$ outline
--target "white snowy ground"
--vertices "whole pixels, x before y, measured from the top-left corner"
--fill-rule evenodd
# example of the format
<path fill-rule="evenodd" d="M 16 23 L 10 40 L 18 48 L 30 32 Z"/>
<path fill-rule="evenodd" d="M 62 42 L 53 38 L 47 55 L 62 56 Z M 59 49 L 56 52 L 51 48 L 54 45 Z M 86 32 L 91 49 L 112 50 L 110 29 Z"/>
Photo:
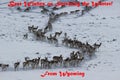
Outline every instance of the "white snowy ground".
<path fill-rule="evenodd" d="M 45 42 L 37 41 L 34 40 L 32 34 L 29 34 L 29 38 L 26 40 L 23 39 L 23 35 L 28 32 L 27 29 L 28 25 L 35 25 L 40 27 L 38 28 L 44 28 L 48 19 L 48 16 L 40 13 L 40 9 L 36 9 L 29 12 L 28 13 L 22 12 L 21 13 L 14 10 L 13 11 L 9 10 L 6 4 L 1 4 L 5 2 L 9 2 L 9 0 L 0 0 L 0 58 L 0 63 L 6 63 L 10 64 L 10 69 L 9 67 L 8 71 L 3 71 L 5 72 L 0 71 L 0 80 L 119 80 L 120 78 L 119 73 L 120 75 L 120 33 L 120 9 L 119 11 L 120 6 L 120 2 L 119 0 L 115 0 L 113 1 L 113 5 L 110 7 L 99 7 L 91 11 L 82 17 L 81 16 L 80 18 L 78 14 L 67 15 L 69 16 L 62 17 L 52 25 L 54 26 L 52 33 L 59 31 L 67 32 L 70 37 L 73 38 L 75 34 L 79 40 L 85 42 L 87 41 L 92 44 L 95 42 L 102 42 L 102 45 L 96 54 L 96 57 L 89 61 L 84 62 L 80 67 L 76 68 L 53 69 L 49 69 L 41 70 L 41 69 L 22 71 L 24 70 L 16 71 L 16 72 L 12 70 L 13 68 L 13 63 L 17 61 L 21 61 L 21 63 L 24 59 L 24 57 L 29 56 L 30 58 L 34 58 L 38 56 L 42 56 L 44 58 L 46 55 L 50 58 L 54 55 L 58 55 L 63 54 L 64 58 L 68 57 L 70 52 L 76 49 L 73 49 L 67 48 L 61 45 L 57 47 L 54 45 L 49 44 Z M 39 76 L 47 71 L 53 72 L 66 71 L 70 71 L 74 72 L 76 71 L 85 72 L 85 76 L 84 78 L 80 77 L 62 77 L 56 76 L 52 77 L 50 76 L 43 78 Z M 81 9 L 82 8 L 74 7 L 68 7 L 55 12 L 59 13 L 63 11 L 69 11 L 77 9 Z M 39 55 L 35 54 L 37 52 L 41 53 Z M 52 55 L 47 55 L 48 52 Z M 59 38 L 62 39 L 63 35 Z M 51 33 L 50 31 L 48 34 Z M 95 16 L 90 16 L 93 15 Z M 21 64 L 20 67 L 22 66 Z"/>

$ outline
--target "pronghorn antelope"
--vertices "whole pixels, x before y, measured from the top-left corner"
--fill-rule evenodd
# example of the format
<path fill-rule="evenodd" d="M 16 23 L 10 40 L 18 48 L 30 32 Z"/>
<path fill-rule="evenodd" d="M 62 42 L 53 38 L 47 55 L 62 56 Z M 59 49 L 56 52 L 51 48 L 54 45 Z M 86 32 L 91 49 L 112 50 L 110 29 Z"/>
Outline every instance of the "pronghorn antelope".
<path fill-rule="evenodd" d="M 46 59 L 41 59 L 41 68 L 49 68 L 49 63 L 48 65 L 49 62 L 47 57 L 44 58 Z"/>
<path fill-rule="evenodd" d="M 62 55 L 58 56 L 53 56 L 53 60 L 56 61 L 62 61 L 63 59 Z"/>
<path fill-rule="evenodd" d="M 63 67 L 69 67 L 70 66 L 70 62 L 71 60 L 68 56 L 67 58 L 63 60 Z"/>
<path fill-rule="evenodd" d="M 58 61 L 50 60 L 49 63 L 49 68 L 56 67 L 57 67 L 57 66 L 59 62 Z"/>
<path fill-rule="evenodd" d="M 52 36 L 50 33 L 50 37 L 47 37 L 47 39 L 49 42 L 50 43 L 54 43 L 54 44 L 58 43 L 58 38 L 57 40 L 56 35 Z"/>
<path fill-rule="evenodd" d="M 70 11 L 70 15 L 71 14 L 75 13 L 75 11 Z"/>
<path fill-rule="evenodd" d="M 17 7 L 18 12 L 19 11 L 21 11 L 23 10 L 19 7 Z"/>
<path fill-rule="evenodd" d="M 42 29 L 39 29 L 35 32 L 34 33 L 35 35 L 37 40 L 45 40 L 46 38 L 45 33 L 46 35 L 46 32 L 42 32 Z"/>
<path fill-rule="evenodd" d="M 28 31 L 31 32 L 32 32 L 33 26 L 28 26 Z"/>
<path fill-rule="evenodd" d="M 55 32 L 55 37 L 58 36 L 59 37 L 62 33 L 62 31 L 58 32 Z"/>
<path fill-rule="evenodd" d="M 61 66 L 63 61 L 63 56 L 61 55 L 59 56 L 53 56 L 53 60 L 56 61 L 58 61 L 60 64 Z"/>
<path fill-rule="evenodd" d="M 28 57 L 23 58 L 25 59 L 25 61 L 29 60 L 31 58 Z"/>
<path fill-rule="evenodd" d="M 51 43 L 52 43 L 52 38 L 51 37 L 47 37 L 48 42 Z"/>
<path fill-rule="evenodd" d="M 0 66 L 2 69 L 2 71 L 6 71 L 9 66 L 9 64 L 0 64 Z"/>
<path fill-rule="evenodd" d="M 63 12 L 59 14 L 59 16 L 63 16 L 68 14 L 68 12 Z"/>
<path fill-rule="evenodd" d="M 99 48 L 100 47 L 102 43 L 98 44 L 95 43 L 93 44 L 94 48 Z"/>
<path fill-rule="evenodd" d="M 80 11 L 81 10 L 75 10 L 76 13 Z"/>
<path fill-rule="evenodd" d="M 67 37 L 67 33 L 64 33 L 64 39 L 68 38 Z"/>
<path fill-rule="evenodd" d="M 64 15 L 68 14 L 68 12 L 63 12 L 63 16 Z"/>
<path fill-rule="evenodd" d="M 26 67 L 26 69 L 30 67 L 30 65 L 33 70 L 35 67 L 35 59 L 30 60 L 29 57 L 25 57 L 25 62 L 23 62 L 23 69 L 25 69 Z"/>
<path fill-rule="evenodd" d="M 82 10 L 81 12 L 81 16 L 83 16 L 85 12 L 85 10 Z"/>
<path fill-rule="evenodd" d="M 83 56 L 83 54 L 79 51 L 76 52 L 77 56 L 78 54 L 78 58 L 84 57 Z"/>
<path fill-rule="evenodd" d="M 86 6 L 85 5 L 84 10 L 88 12 L 89 11 L 92 9 L 92 6 Z"/>
<path fill-rule="evenodd" d="M 85 58 L 83 56 L 78 50 L 75 54 L 74 50 L 71 54 L 70 52 L 70 60 L 71 58 L 70 63 L 69 65 L 72 66 L 78 66 L 80 62 Z"/>
<path fill-rule="evenodd" d="M 33 60 L 27 60 L 29 68 L 31 66 L 32 69 L 34 69 L 36 65 L 35 66 L 36 62 L 35 64 L 35 59 L 31 59 Z"/>
<path fill-rule="evenodd" d="M 29 12 L 29 11 L 31 8 L 32 7 L 28 7 L 23 11 L 25 12 Z"/>
<path fill-rule="evenodd" d="M 68 38 L 64 38 L 64 40 L 62 40 L 62 44 L 68 46 Z"/>
<path fill-rule="evenodd" d="M 33 32 L 37 31 L 38 27 L 38 26 L 36 27 L 35 28 L 33 24 L 32 26 L 28 26 L 28 28 L 29 32 Z"/>
<path fill-rule="evenodd" d="M 79 66 L 80 62 L 84 60 L 84 59 L 83 55 L 82 57 L 77 59 L 76 61 L 76 65 Z"/>
<path fill-rule="evenodd" d="M 54 44 L 58 43 L 58 39 L 55 37 L 52 38 Z"/>
<path fill-rule="evenodd" d="M 58 9 L 55 5 L 52 9 L 54 10 L 58 10 L 59 8 Z"/>
<path fill-rule="evenodd" d="M 45 32 L 53 30 L 52 29 L 52 25 L 49 21 L 47 25 L 44 29 Z"/>
<path fill-rule="evenodd" d="M 36 27 L 35 28 L 33 24 L 32 31 L 35 32 L 36 32 L 38 28 L 38 26 Z"/>
<path fill-rule="evenodd" d="M 23 69 L 27 69 L 29 67 L 29 63 L 30 62 L 26 61 L 24 62 L 23 63 Z"/>
<path fill-rule="evenodd" d="M 27 33 L 23 35 L 23 39 L 27 39 L 28 38 L 28 34 Z"/>
<path fill-rule="evenodd" d="M 43 7 L 40 8 L 42 8 L 41 12 L 44 13 L 46 13 L 50 10 L 46 9 L 43 5 Z"/>
<path fill-rule="evenodd" d="M 40 59 L 40 57 L 36 58 L 35 59 L 35 66 L 36 68 L 39 67 Z"/>
<path fill-rule="evenodd" d="M 75 51 L 74 51 L 70 53 L 70 58 L 73 59 L 74 57 L 74 55 Z"/>
<path fill-rule="evenodd" d="M 15 64 L 14 62 L 14 67 L 15 71 L 18 70 L 20 63 L 21 62 L 16 62 Z"/>

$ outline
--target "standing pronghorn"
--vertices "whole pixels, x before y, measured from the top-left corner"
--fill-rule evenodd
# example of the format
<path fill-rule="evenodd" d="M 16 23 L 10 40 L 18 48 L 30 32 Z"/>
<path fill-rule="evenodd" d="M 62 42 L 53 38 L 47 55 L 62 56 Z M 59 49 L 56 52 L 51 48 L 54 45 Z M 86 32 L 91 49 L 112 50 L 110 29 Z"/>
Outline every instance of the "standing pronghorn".
<path fill-rule="evenodd" d="M 15 64 L 14 62 L 14 67 L 15 71 L 18 70 L 20 63 L 21 62 L 16 62 Z"/>

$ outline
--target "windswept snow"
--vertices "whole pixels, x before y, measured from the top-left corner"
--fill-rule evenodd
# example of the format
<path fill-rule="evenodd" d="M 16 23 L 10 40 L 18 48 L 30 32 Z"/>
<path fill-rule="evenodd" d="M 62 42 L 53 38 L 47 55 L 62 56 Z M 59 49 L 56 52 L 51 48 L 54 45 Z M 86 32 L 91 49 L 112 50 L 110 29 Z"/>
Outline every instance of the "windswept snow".
<path fill-rule="evenodd" d="M 6 63 L 10 64 L 10 67 L 8 71 L 4 71 L 4 72 L 0 70 L 0 80 L 119 80 L 120 78 L 119 73 L 120 75 L 120 33 L 120 9 L 119 11 L 120 6 L 120 2 L 119 0 L 115 0 L 113 1 L 113 5 L 108 7 L 102 7 L 100 6 L 85 14 L 84 16 L 80 17 L 79 14 L 75 14 L 67 15 L 62 17 L 54 23 L 53 24 L 53 29 L 52 33 L 59 31 L 67 32 L 67 34 L 72 38 L 76 36 L 74 35 L 77 35 L 77 39 L 84 42 L 88 41 L 90 44 L 94 44 L 96 42 L 102 42 L 102 45 L 96 53 L 95 52 L 96 56 L 89 61 L 85 61 L 80 67 L 72 68 L 66 68 L 60 69 L 62 68 L 50 69 L 45 69 L 25 70 L 13 71 L 13 63 L 17 61 L 24 61 L 24 57 L 28 56 L 32 58 L 40 56 L 44 58 L 46 56 L 50 58 L 54 55 L 58 55 L 63 54 L 64 58 L 68 57 L 69 53 L 73 51 L 73 50 L 77 51 L 77 49 L 73 49 L 60 45 L 56 47 L 56 45 L 47 43 L 46 42 L 38 41 L 35 40 L 32 34 L 29 34 L 28 39 L 23 39 L 23 35 L 28 32 L 28 26 L 31 25 L 35 25 L 40 27 L 38 28 L 42 28 L 45 27 L 46 23 L 48 20 L 48 15 L 41 14 L 39 8 L 35 9 L 30 12 L 19 12 L 13 9 L 8 9 L 7 4 L 3 4 L 10 1 L 8 0 L 1 0 L 0 3 L 0 63 Z M 76 71 L 85 72 L 85 77 L 64 77 L 54 76 L 56 77 L 48 76 L 44 78 L 43 79 L 40 75 L 46 72 L 47 71 L 53 72 L 66 71 Z M 56 11 L 54 12 L 59 13 L 65 11 L 69 12 L 78 9 L 82 10 L 82 7 L 68 7 Z M 60 38 L 61 40 L 63 36 L 63 33 Z M 34 53 L 38 52 L 41 54 L 36 54 Z M 50 55 L 46 54 L 50 52 Z M 22 69 L 22 64 L 20 66 Z M 48 34 L 51 33 L 50 31 Z M 90 0 L 85 0 L 88 1 Z"/>

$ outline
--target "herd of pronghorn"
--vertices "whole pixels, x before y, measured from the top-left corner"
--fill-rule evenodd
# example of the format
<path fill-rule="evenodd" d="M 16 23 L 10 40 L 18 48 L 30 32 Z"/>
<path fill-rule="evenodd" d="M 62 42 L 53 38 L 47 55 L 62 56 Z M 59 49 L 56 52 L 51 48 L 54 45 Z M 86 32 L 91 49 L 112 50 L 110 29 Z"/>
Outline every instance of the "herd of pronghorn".
<path fill-rule="evenodd" d="M 55 56 L 52 57 L 52 60 L 49 60 L 48 57 L 43 58 L 39 57 L 32 59 L 28 58 L 30 57 L 25 57 L 23 62 L 18 61 L 14 63 L 14 70 L 17 71 L 19 70 L 20 66 L 21 63 L 23 67 L 23 70 L 26 70 L 31 68 L 32 69 L 49 69 L 57 67 L 61 68 L 74 67 L 78 67 L 80 64 L 85 58 L 84 55 L 85 57 L 86 52 L 84 51 L 85 52 L 81 51 L 75 51 L 77 52 L 73 51 L 72 51 L 69 56 L 70 57 L 64 58 L 63 55 Z M 99 48 L 101 44 L 97 45 L 99 44 L 94 44 L 94 46 L 93 46 L 95 49 L 94 51 L 88 53 L 87 51 L 87 56 L 88 54 L 90 58 L 94 53 L 97 48 Z M 0 63 L 0 68 L 1 66 L 2 71 L 6 71 L 9 67 L 9 64 L 6 64 Z"/>
<path fill-rule="evenodd" d="M 45 69 L 50 69 L 54 67 L 68 67 L 73 66 L 71 67 L 79 66 L 80 62 L 84 60 L 85 58 L 85 54 L 87 54 L 87 56 L 91 57 L 101 45 L 103 43 L 96 44 L 98 43 L 95 43 L 92 45 L 88 43 L 89 42 L 84 43 L 80 41 L 75 38 L 74 39 L 68 38 L 70 37 L 66 34 L 68 33 L 64 33 L 64 39 L 62 41 L 62 45 L 72 48 L 75 48 L 80 50 L 78 51 L 74 51 L 70 53 L 69 57 L 65 58 L 63 58 L 63 55 L 55 56 L 52 57 L 52 60 L 48 60 L 48 57 L 43 58 L 39 57 L 37 58 L 31 59 L 28 57 L 23 58 L 25 59 L 24 62 L 22 62 L 18 61 L 14 63 L 14 71 L 19 70 L 20 63 L 21 64 L 22 64 L 24 70 L 31 68 L 32 69 L 38 68 Z M 64 32 L 61 32 L 63 31 L 57 32 L 56 31 L 54 35 L 50 34 L 49 36 L 46 36 L 46 34 L 48 31 L 52 31 L 53 28 L 52 23 L 56 21 L 60 16 L 63 16 L 68 14 L 68 12 L 63 12 L 59 14 L 54 14 L 56 13 L 52 12 L 49 15 L 49 19 L 45 28 L 43 29 L 39 29 L 37 25 L 37 27 L 33 25 L 32 26 L 28 26 L 28 30 L 31 34 L 32 32 L 36 38 L 36 40 L 46 41 L 53 44 L 58 44 L 58 40 L 59 36 Z M 9 64 L 6 64 L 0 63 L 0 67 L 2 71 L 6 71 L 9 67 Z M 92 9 L 92 7 L 90 6 L 86 6 L 84 10 L 82 10 L 81 16 L 84 15 L 85 11 L 88 11 Z M 44 9 L 40 12 L 46 13 L 44 12 L 50 11 L 46 9 L 47 8 L 41 7 Z M 24 36 L 23 34 L 24 39 L 27 39 L 28 38 L 28 34 L 27 32 Z M 77 10 L 69 12 L 72 14 L 72 13 L 76 13 L 80 11 L 81 10 Z M 29 11 L 30 8 L 28 8 L 24 11 Z M 54 7 L 53 7 L 54 10 L 59 9 Z M 16 8 L 19 10 L 20 10 L 20 8 Z"/>

